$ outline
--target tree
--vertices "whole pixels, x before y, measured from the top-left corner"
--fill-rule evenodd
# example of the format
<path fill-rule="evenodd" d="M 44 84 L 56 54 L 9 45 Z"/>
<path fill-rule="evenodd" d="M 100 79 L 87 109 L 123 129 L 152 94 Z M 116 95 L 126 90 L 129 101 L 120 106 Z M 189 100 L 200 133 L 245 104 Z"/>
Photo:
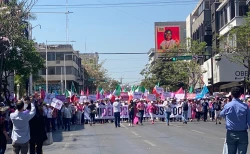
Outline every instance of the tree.
<path fill-rule="evenodd" d="M 44 61 L 36 51 L 35 45 L 34 41 L 28 39 L 29 34 L 28 31 L 28 26 L 26 21 L 30 14 L 31 9 L 38 0 L 23 0 L 20 1 L 14 0 L 0 6 L 2 9 L 0 15 L 0 22 L 1 20 L 0 29 L 2 41 L 4 37 L 7 41 L 0 43 L 0 51 L 1 55 L 0 56 L 1 60 L 0 67 L 0 85 L 4 85 L 0 87 L 0 96 L 4 91 L 4 95 L 7 101 L 9 95 L 7 87 L 8 85 L 8 78 L 15 73 L 15 75 L 19 75 L 23 77 L 28 77 L 32 73 L 37 73 L 40 69 L 44 67 Z M 8 44 L 5 43 L 8 42 Z"/>
<path fill-rule="evenodd" d="M 248 79 L 249 81 L 250 63 L 250 48 L 249 50 L 250 44 L 250 13 L 249 11 L 245 17 L 244 16 L 244 21 L 242 25 L 235 27 L 231 27 L 229 33 L 223 36 L 220 36 L 220 43 L 219 52 L 227 58 L 232 62 L 242 65 L 246 68 L 248 69 Z"/>
<path fill-rule="evenodd" d="M 98 87 L 102 87 L 105 91 L 110 91 L 114 90 L 114 89 L 119 82 L 111 78 L 107 75 L 107 70 L 104 68 L 103 67 L 104 62 L 102 62 L 98 64 L 91 64 L 85 63 L 83 62 L 84 70 L 85 72 L 84 76 L 85 80 L 85 86 L 90 88 L 91 93 L 92 92 L 96 92 L 95 91 Z"/>
<path fill-rule="evenodd" d="M 187 88 L 191 87 L 195 87 L 201 76 L 204 72 L 205 71 L 202 71 L 200 66 L 197 62 L 197 59 L 192 60 L 178 61 L 163 61 L 159 59 L 152 65 L 146 65 L 146 68 L 141 71 L 141 76 L 142 74 L 145 78 L 142 80 L 141 85 L 151 90 L 159 82 L 161 87 L 169 89 L 170 91 L 174 91 L 181 87 Z M 182 44 L 179 48 L 174 48 L 170 50 L 164 54 L 162 54 L 162 57 L 171 58 L 182 56 L 193 56 L 197 57 L 197 55 L 203 55 L 205 50 L 206 44 L 205 42 L 200 42 L 189 39 L 188 38 L 189 46 L 185 45 Z"/>

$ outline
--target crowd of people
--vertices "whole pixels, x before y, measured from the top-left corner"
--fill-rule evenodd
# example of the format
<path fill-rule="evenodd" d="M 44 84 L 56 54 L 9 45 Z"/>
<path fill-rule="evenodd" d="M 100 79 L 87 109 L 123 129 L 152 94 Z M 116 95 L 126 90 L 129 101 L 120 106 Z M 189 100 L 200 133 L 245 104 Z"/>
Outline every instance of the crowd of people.
<path fill-rule="evenodd" d="M 169 126 L 170 122 L 175 122 L 179 121 L 186 124 L 195 120 L 205 122 L 209 120 L 213 121 L 217 124 L 221 124 L 221 120 L 220 112 L 227 103 L 232 101 L 231 97 L 227 98 L 221 98 L 217 97 L 213 98 L 195 99 L 187 99 L 177 100 L 174 98 L 167 98 L 166 100 L 152 101 L 146 101 L 145 99 L 135 100 L 131 100 L 130 102 L 122 101 L 117 97 L 113 103 L 108 99 L 94 101 L 92 100 L 86 100 L 82 103 L 76 102 L 70 103 L 66 101 L 60 110 L 54 108 L 49 104 L 44 103 L 38 96 L 33 96 L 31 97 L 25 97 L 21 100 L 15 101 L 8 105 L 4 103 L 0 103 L 0 154 L 4 154 L 6 149 L 7 142 L 12 139 L 13 153 L 17 154 L 21 151 L 22 154 L 26 154 L 29 150 L 31 154 L 42 154 L 43 143 L 47 140 L 47 134 L 45 133 L 56 131 L 60 129 L 64 129 L 64 131 L 71 131 L 70 126 L 76 124 L 81 125 L 88 124 L 91 126 L 97 123 L 103 124 L 108 123 L 114 123 L 116 128 L 120 126 L 121 121 L 128 123 L 128 126 L 143 125 L 143 121 L 150 121 L 154 125 L 156 120 L 164 122 Z M 96 115 L 98 112 L 98 107 L 103 105 L 109 105 L 113 106 L 114 119 L 95 119 Z M 172 106 L 177 105 L 181 105 L 182 111 L 182 118 L 171 118 L 172 110 Z M 165 118 L 155 118 L 156 105 L 162 105 L 164 108 Z M 128 118 L 120 118 L 121 108 L 124 105 L 128 105 Z M 145 111 L 149 113 L 150 117 L 144 117 L 144 113 Z M 191 108 L 191 117 L 188 118 L 188 112 Z M 250 103 L 250 100 L 244 100 L 245 103 Z M 88 113 L 89 118 L 86 118 L 85 113 Z"/>

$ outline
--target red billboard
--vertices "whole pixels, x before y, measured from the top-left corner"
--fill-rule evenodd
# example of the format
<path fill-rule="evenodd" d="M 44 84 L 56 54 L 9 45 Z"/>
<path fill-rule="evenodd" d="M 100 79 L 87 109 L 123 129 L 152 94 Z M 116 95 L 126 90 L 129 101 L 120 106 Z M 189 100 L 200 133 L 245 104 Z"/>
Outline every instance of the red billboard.
<path fill-rule="evenodd" d="M 177 46 L 178 47 L 180 43 L 180 26 L 156 26 L 156 31 L 155 35 L 156 43 L 156 51 L 159 52 L 166 52 L 170 49 Z"/>

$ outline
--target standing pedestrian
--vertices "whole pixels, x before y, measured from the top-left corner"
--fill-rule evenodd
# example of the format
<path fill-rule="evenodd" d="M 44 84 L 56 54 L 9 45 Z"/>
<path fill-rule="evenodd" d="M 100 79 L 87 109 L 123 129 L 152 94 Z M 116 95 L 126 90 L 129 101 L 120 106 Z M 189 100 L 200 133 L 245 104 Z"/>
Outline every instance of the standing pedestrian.
<path fill-rule="evenodd" d="M 205 123 L 207 120 L 208 111 L 209 107 L 208 101 L 206 98 L 202 104 L 203 116 L 204 119 L 203 119 Z"/>
<path fill-rule="evenodd" d="M 153 101 L 150 101 L 152 102 L 148 105 L 147 110 L 147 112 L 149 112 L 151 119 L 153 125 L 154 123 L 154 115 L 156 108 Z"/>
<path fill-rule="evenodd" d="M 215 111 L 215 120 L 217 125 L 217 123 L 219 119 L 219 124 L 221 124 L 221 120 L 220 113 L 222 108 L 222 104 L 218 97 L 217 98 L 217 99 L 215 103 L 214 102 L 213 107 Z"/>
<path fill-rule="evenodd" d="M 31 108 L 30 112 L 26 113 L 23 113 L 24 109 L 24 103 L 23 101 L 19 101 L 16 105 L 17 109 L 15 112 L 10 114 L 10 117 L 13 124 L 13 129 L 11 138 L 12 138 L 13 153 L 15 154 L 19 154 L 20 150 L 22 154 L 27 154 L 28 152 L 28 146 L 30 138 L 30 131 L 29 122 L 35 115 L 36 111 L 35 107 L 33 103 L 31 103 Z"/>
<path fill-rule="evenodd" d="M 187 124 L 188 118 L 188 107 L 189 109 L 188 102 L 185 100 L 184 100 L 181 105 L 182 107 L 182 112 L 183 110 L 182 114 L 183 114 L 182 118 L 183 124 Z"/>
<path fill-rule="evenodd" d="M 137 105 L 137 107 L 139 114 L 140 118 L 139 116 L 140 122 L 140 124 L 143 125 L 142 123 L 143 119 L 145 106 L 142 100 L 141 99 Z"/>
<path fill-rule="evenodd" d="M 235 87 L 231 89 L 231 94 L 233 97 L 232 101 L 226 104 L 220 114 L 220 116 L 225 118 L 226 120 L 226 128 L 227 130 L 226 141 L 228 148 L 228 154 L 236 154 L 238 150 L 238 154 L 247 154 L 248 142 L 248 134 L 247 130 L 249 129 L 250 125 L 250 111 L 248 105 L 244 103 L 239 99 L 241 94 L 240 92 L 240 88 L 236 87 Z"/>
<path fill-rule="evenodd" d="M 128 104 L 129 118 L 129 126 L 133 126 L 134 118 L 134 114 L 135 110 L 134 112 L 135 108 L 135 102 L 134 104 L 133 100 L 131 100 L 129 106 Z"/>
<path fill-rule="evenodd" d="M 164 101 L 163 105 L 164 107 L 166 122 L 166 124 L 169 126 L 171 111 L 172 113 L 172 106 L 170 102 L 168 101 Z"/>
<path fill-rule="evenodd" d="M 116 129 L 118 127 L 120 127 L 120 118 L 121 106 L 122 106 L 119 100 L 119 98 L 116 98 L 114 103 L 113 104 L 113 109 L 115 120 L 115 125 Z"/>
<path fill-rule="evenodd" d="M 90 100 L 90 105 L 88 105 L 88 107 L 90 110 L 90 115 L 89 113 L 90 119 L 90 126 L 92 126 L 92 124 L 95 124 L 95 116 L 97 113 L 97 109 L 96 105 L 95 105 L 93 100 Z"/>
<path fill-rule="evenodd" d="M 66 104 L 65 102 L 65 106 L 63 107 L 61 112 L 62 112 L 64 119 L 64 128 L 66 132 L 67 129 L 67 127 L 69 132 L 70 130 L 70 123 L 72 116 L 72 109 L 67 102 Z"/>

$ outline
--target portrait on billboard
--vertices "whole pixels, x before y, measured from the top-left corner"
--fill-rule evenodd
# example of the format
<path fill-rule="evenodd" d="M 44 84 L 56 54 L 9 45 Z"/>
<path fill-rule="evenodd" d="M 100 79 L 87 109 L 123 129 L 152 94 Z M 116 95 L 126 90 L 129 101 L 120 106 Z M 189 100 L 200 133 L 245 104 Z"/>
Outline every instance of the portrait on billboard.
<path fill-rule="evenodd" d="M 178 26 L 157 26 L 156 29 L 156 47 L 158 52 L 166 52 L 170 49 L 177 46 L 178 47 L 180 43 L 180 27 Z"/>

